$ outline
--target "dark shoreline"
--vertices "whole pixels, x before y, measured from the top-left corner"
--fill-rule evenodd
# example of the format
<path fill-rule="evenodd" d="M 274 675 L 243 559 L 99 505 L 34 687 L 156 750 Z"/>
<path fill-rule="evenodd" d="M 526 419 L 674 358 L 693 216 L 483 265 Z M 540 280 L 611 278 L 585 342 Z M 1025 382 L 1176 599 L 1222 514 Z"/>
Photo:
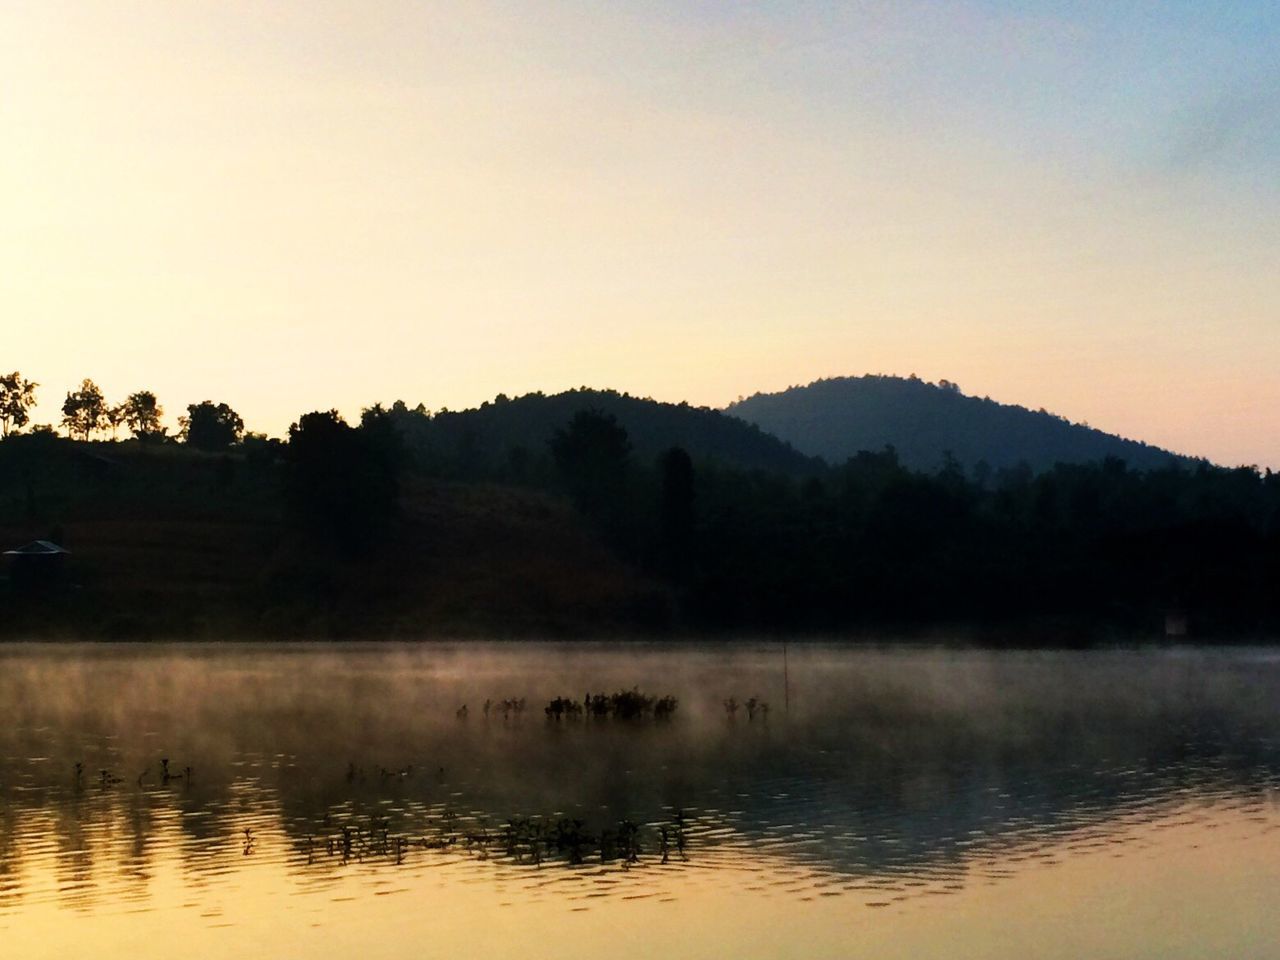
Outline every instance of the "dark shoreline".
<path fill-rule="evenodd" d="M 631 629 L 584 629 L 573 631 L 532 631 L 520 633 L 507 630 L 482 628 L 429 631 L 414 635 L 345 634 L 324 636 L 274 635 L 238 630 L 197 633 L 170 632 L 133 636 L 109 636 L 90 632 L 0 633 L 0 645 L 57 646 L 189 646 L 247 645 L 271 647 L 350 646 L 356 647 L 385 645 L 403 647 L 484 644 L 507 645 L 581 645 L 653 647 L 707 646 L 744 647 L 787 644 L 802 647 L 840 647 L 870 649 L 929 649 L 1009 651 L 1144 650 L 1280 648 L 1280 633 L 1270 632 L 1222 634 L 1171 638 L 1145 633 L 1120 631 L 1095 624 L 1072 634 L 1060 623 L 1051 630 L 999 627 L 892 629 L 868 628 L 850 631 L 678 631 L 648 632 Z"/>
<path fill-rule="evenodd" d="M 393 477 L 378 473 L 386 464 L 370 450 L 252 443 L 214 455 L 175 444 L 91 444 L 24 435 L 0 442 L 0 546 L 10 552 L 0 573 L 0 637 L 58 640 L 214 640 L 233 635 L 271 640 L 436 638 L 730 640 L 746 635 L 880 643 L 884 637 L 987 647 L 1075 647 L 1160 643 L 1185 636 L 1199 643 L 1237 645 L 1280 636 L 1276 585 L 1280 561 L 1280 482 L 1271 474 L 1210 469 L 1131 472 L 1120 462 L 1060 468 L 1040 476 L 1017 474 L 985 485 L 960 473 L 918 474 L 901 467 L 892 451 L 863 455 L 808 479 L 737 471 L 672 450 L 657 465 L 622 458 L 600 477 L 592 461 L 557 465 L 540 454 L 545 470 L 527 475 L 477 464 L 465 470 L 401 449 Z M 396 426 L 376 419 L 338 434 L 371 442 Z M 626 432 L 601 422 L 609 436 Z"/>

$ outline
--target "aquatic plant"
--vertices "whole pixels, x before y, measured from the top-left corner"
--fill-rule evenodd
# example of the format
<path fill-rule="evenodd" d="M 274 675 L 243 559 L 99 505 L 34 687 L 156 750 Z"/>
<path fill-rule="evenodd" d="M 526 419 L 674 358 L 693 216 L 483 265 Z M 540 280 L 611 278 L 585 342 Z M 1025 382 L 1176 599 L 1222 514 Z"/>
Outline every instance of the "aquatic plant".
<path fill-rule="evenodd" d="M 655 698 L 642 694 L 636 687 L 629 690 L 620 691 L 611 696 L 610 703 L 612 714 L 621 719 L 633 719 L 651 711 Z"/>
<path fill-rule="evenodd" d="M 540 865 L 553 856 L 571 865 L 580 865 L 593 855 L 603 864 L 620 860 L 624 869 L 639 862 L 645 848 L 644 827 L 625 819 L 594 834 L 581 819 L 566 817 L 551 819 L 527 816 L 512 816 L 496 831 L 484 823 L 460 830 L 457 814 L 448 809 L 434 822 L 428 817 L 421 833 L 413 836 L 392 831 L 389 818 L 373 815 L 366 824 L 341 824 L 338 833 L 325 836 L 323 854 L 343 860 L 385 859 L 401 865 L 412 850 L 443 851 L 460 845 L 481 860 L 493 855 L 504 856 L 519 864 Z M 657 848 L 665 864 L 675 850 L 685 860 L 685 826 L 683 813 L 677 811 L 671 822 L 657 826 Z M 321 848 L 311 833 L 299 848 L 312 863 Z M 254 839 L 250 830 L 246 832 L 246 843 Z"/>
<path fill-rule="evenodd" d="M 583 852 L 595 846 L 595 840 L 590 833 L 585 830 L 583 821 L 578 819 L 561 818 L 554 824 L 549 842 L 555 850 L 566 855 L 570 863 L 575 865 L 583 863 Z"/>
<path fill-rule="evenodd" d="M 619 856 L 628 865 L 638 862 L 639 856 L 642 851 L 639 841 L 639 827 L 631 821 L 624 820 L 619 823 L 616 834 L 617 849 Z"/>
<path fill-rule="evenodd" d="M 513 715 L 518 715 L 524 711 L 527 702 L 525 697 L 510 697 L 497 701 L 487 698 L 484 703 L 483 708 L 484 715 L 488 717 L 494 712 L 500 711 L 504 720 L 509 718 Z"/>
<path fill-rule="evenodd" d="M 625 720 L 632 720 L 650 715 L 660 719 L 669 719 L 674 713 L 678 705 L 677 697 L 667 695 L 659 699 L 643 693 L 637 687 L 608 694 L 587 692 L 581 702 L 565 697 L 557 697 L 550 701 L 544 709 L 547 716 L 556 720 L 584 715 L 594 719 L 615 718 Z"/>
<path fill-rule="evenodd" d="M 527 857 L 531 862 L 540 863 L 542 859 L 542 852 L 545 840 L 543 823 L 529 818 L 511 818 L 502 831 L 502 842 L 507 855 L 520 862 Z"/>
<path fill-rule="evenodd" d="M 569 698 L 561 697 L 556 697 L 548 703 L 544 710 L 545 714 L 552 719 L 558 721 L 566 717 L 580 716 L 583 712 L 583 708 L 581 704 Z"/>

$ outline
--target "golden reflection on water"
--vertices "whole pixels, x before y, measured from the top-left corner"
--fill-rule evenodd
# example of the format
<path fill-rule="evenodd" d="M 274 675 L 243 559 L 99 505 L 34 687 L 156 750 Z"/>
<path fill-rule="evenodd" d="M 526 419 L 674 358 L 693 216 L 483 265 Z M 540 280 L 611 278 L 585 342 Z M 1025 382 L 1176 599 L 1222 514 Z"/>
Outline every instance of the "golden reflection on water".
<path fill-rule="evenodd" d="M 0 691 L 12 721 L 0 734 L 0 935 L 5 957 L 124 956 L 420 957 L 449 956 L 897 957 L 1275 957 L 1280 939 L 1279 666 L 1268 654 L 990 654 L 792 648 L 792 711 L 750 724 L 722 709 L 726 693 L 779 701 L 776 649 L 469 646 L 456 648 L 3 648 Z M 632 685 L 681 697 L 671 723 L 550 723 L 536 707 L 550 696 Z M 531 707 L 522 717 L 485 717 L 475 708 L 484 698 L 528 693 Z M 581 863 L 547 838 L 568 820 L 582 821 Z M 634 858 L 617 841 L 624 822 L 636 825 Z"/>
<path fill-rule="evenodd" d="M 979 850 L 944 883 L 843 877 L 746 850 L 710 866 L 648 864 L 627 870 L 559 866 L 484 869 L 463 855 L 351 866 L 343 873 L 310 869 L 270 851 L 289 846 L 282 827 L 259 820 L 261 857 L 248 864 L 234 842 L 209 857 L 222 865 L 197 877 L 186 866 L 170 825 L 160 828 L 144 896 L 124 897 L 90 911 L 74 909 L 76 872 L 43 860 L 23 880 L 31 895 L 19 916 L 5 918 L 6 956 L 55 957 L 82 955 L 158 957 L 177 950 L 189 956 L 372 957 L 504 955 L 514 950 L 532 956 L 831 957 L 1125 956 L 1132 957 L 1275 956 L 1277 866 L 1280 862 L 1280 818 L 1271 804 L 1264 813 L 1196 804 L 1171 809 L 1158 821 L 1126 827 L 1099 843 L 990 860 Z M 55 829 L 50 821 L 29 828 Z"/>

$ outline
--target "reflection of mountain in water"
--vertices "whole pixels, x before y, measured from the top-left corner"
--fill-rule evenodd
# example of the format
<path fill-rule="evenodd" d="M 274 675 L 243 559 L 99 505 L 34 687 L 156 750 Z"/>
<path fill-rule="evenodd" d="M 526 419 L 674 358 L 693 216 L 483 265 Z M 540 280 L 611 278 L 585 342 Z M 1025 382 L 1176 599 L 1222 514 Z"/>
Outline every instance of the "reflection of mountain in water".
<path fill-rule="evenodd" d="M 1131 826 L 1164 818 L 1252 808 L 1280 777 L 1275 664 L 1247 653 L 1184 657 L 1166 653 L 1037 655 L 857 652 L 815 648 L 793 651 L 790 715 L 777 708 L 775 650 L 739 651 L 522 647 L 517 649 L 289 651 L 87 651 L 68 660 L 46 651 L 8 651 L 2 692 L 17 721 L 0 733 L 0 912 L 35 897 L 80 906 L 149 899 L 159 861 L 176 857 L 187 887 L 210 890 L 266 863 L 284 867 L 309 889 L 338 885 L 354 864 L 413 870 L 427 862 L 468 863 L 493 875 L 553 860 L 572 871 L 608 869 L 638 876 L 661 861 L 664 836 L 672 870 L 686 863 L 758 872 L 797 868 L 874 883 L 959 882 L 974 868 L 994 875 L 1023 857 L 1059 857 L 1115 839 Z M 518 693 L 537 700 L 588 686 L 637 681 L 678 694 L 682 704 L 673 722 L 547 721 L 536 707 L 517 718 L 455 717 L 458 703 Z M 768 723 L 729 718 L 719 704 L 725 693 L 774 695 L 775 709 Z M 159 758 L 172 758 L 166 783 Z"/>
<path fill-rule="evenodd" d="M 1204 741 L 1192 746 L 1151 743 L 1142 755 L 1104 758 L 1078 751 L 1058 750 L 1035 756 L 1005 756 L 1005 766 L 994 766 L 962 753 L 938 764 L 856 764 L 839 770 L 840 759 L 823 768 L 831 753 L 819 755 L 811 766 L 791 758 L 794 771 L 782 767 L 765 780 L 744 774 L 710 796 L 737 809 L 727 820 L 739 835 L 751 838 L 763 849 L 851 875 L 944 871 L 975 857 L 997 857 L 1012 850 L 1028 857 L 1060 845 L 1090 845 L 1131 826 L 1159 820 L 1186 803 L 1251 808 L 1280 778 L 1280 752 L 1274 748 L 1224 755 L 1220 744 Z M 1147 731 L 1131 730 L 1137 744 Z"/>

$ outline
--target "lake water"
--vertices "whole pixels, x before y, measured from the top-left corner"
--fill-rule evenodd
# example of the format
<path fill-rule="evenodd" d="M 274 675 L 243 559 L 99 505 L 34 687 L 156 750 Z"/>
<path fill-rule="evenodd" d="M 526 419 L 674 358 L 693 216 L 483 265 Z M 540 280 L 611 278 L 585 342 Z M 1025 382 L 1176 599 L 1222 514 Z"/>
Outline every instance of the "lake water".
<path fill-rule="evenodd" d="M 0 646 L 0 949 L 5 957 L 557 957 L 1280 958 L 1280 656 L 1270 650 L 1033 653 L 791 646 L 525 645 L 490 644 L 406 646 Z M 679 699 L 672 717 L 546 717 L 547 701 L 634 688 Z"/>

